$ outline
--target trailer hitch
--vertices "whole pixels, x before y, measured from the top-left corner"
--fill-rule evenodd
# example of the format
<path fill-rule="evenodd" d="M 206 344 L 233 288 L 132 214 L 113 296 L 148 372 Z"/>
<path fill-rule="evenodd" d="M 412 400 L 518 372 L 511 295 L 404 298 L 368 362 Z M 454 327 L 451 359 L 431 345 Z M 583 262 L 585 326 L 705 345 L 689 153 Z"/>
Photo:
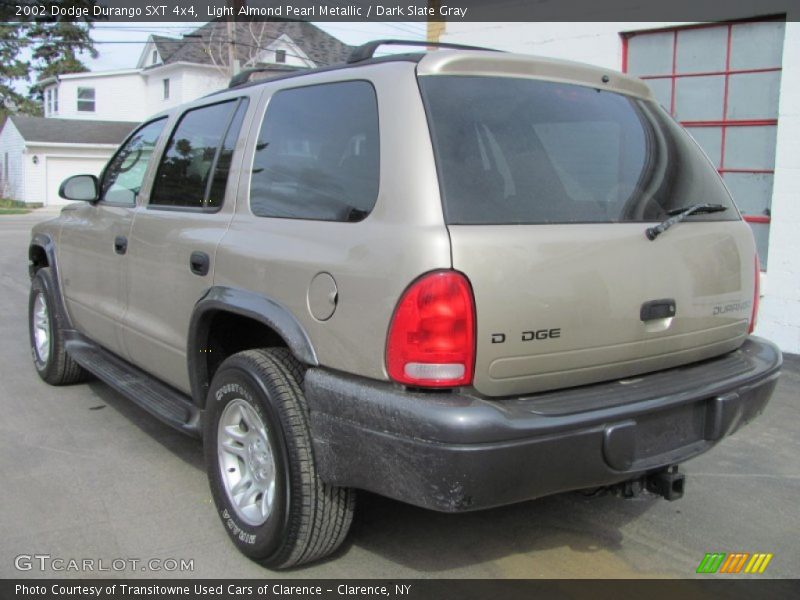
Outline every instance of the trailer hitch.
<path fill-rule="evenodd" d="M 678 472 L 678 466 L 675 465 L 666 469 L 645 476 L 646 488 L 649 492 L 661 496 L 669 501 L 677 500 L 683 496 L 685 485 L 685 474 Z"/>

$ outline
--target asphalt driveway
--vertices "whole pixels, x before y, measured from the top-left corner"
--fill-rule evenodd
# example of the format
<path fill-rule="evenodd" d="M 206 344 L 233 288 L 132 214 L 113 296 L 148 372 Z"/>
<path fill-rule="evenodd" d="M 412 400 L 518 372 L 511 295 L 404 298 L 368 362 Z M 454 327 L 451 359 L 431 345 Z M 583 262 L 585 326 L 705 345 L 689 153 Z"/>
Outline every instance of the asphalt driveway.
<path fill-rule="evenodd" d="M 568 494 L 473 514 L 441 515 L 363 493 L 349 540 L 335 556 L 323 563 L 281 574 L 287 577 L 341 578 L 474 577 L 490 578 L 599 577 L 691 577 L 706 552 L 767 552 L 775 554 L 763 577 L 797 577 L 800 573 L 800 357 L 787 355 L 783 376 L 770 406 L 761 418 L 705 455 L 681 467 L 687 475 L 686 497 L 671 503 L 650 496 L 626 501 L 612 496 L 589 497 Z M 18 555 L 48 555 L 53 558 L 112 562 L 116 559 L 193 561 L 193 572 L 142 571 L 140 566 L 104 573 L 113 576 L 272 577 L 276 576 L 241 556 L 231 545 L 215 513 L 205 476 L 200 443 L 164 426 L 100 382 L 59 388 L 49 387 L 38 379 L 30 362 L 27 327 L 27 243 L 30 226 L 48 215 L 38 210 L 30 215 L 0 216 L 0 508 L 0 577 L 82 576 L 49 568 L 17 571 Z"/>

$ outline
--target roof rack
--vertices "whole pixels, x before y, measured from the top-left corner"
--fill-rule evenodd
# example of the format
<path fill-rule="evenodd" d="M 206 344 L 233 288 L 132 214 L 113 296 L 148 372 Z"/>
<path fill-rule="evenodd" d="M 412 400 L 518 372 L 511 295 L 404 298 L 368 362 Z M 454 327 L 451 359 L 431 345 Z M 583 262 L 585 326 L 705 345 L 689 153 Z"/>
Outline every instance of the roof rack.
<path fill-rule="evenodd" d="M 481 47 L 450 43 L 416 40 L 382 39 L 366 43 L 353 49 L 346 62 L 349 64 L 360 62 L 372 58 L 378 47 L 385 45 L 419 46 L 426 47 L 445 48 L 467 50 L 474 50 L 500 52 L 499 50 Z"/>
<path fill-rule="evenodd" d="M 234 75 L 230 80 L 228 86 L 229 89 L 241 86 L 252 81 L 252 76 L 259 73 L 270 72 L 282 73 L 306 70 L 310 70 L 309 68 L 289 65 L 274 65 L 276 64 L 259 67 L 247 68 Z"/>

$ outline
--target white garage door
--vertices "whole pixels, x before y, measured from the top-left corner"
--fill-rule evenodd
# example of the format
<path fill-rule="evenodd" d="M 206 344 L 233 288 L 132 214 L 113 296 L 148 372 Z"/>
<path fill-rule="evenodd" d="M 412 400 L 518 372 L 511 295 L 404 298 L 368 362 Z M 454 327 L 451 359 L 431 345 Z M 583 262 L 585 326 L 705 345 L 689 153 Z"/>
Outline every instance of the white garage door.
<path fill-rule="evenodd" d="M 47 156 L 46 161 L 46 204 L 50 206 L 67 204 L 68 202 L 58 196 L 58 191 L 63 180 L 70 176 L 80 174 L 90 174 L 99 175 L 108 159 L 102 158 L 72 158 Z"/>

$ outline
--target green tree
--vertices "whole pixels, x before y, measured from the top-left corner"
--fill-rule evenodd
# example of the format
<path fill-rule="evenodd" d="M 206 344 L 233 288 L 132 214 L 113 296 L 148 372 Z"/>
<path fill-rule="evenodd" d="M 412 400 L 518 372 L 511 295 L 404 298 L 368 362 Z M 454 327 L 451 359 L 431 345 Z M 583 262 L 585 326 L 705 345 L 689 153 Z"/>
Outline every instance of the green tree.
<path fill-rule="evenodd" d="M 27 98 L 17 90 L 18 84 L 31 81 L 32 76 L 37 83 L 50 77 L 68 73 L 84 72 L 88 70 L 78 57 L 83 52 L 95 58 L 98 54 L 90 35 L 92 24 L 91 18 L 78 21 L 72 21 L 59 18 L 37 18 L 19 22 L 0 22 L 0 113 L 19 112 L 36 115 L 42 112 L 42 89 L 34 83 Z M 97 0 L 32 0 L 27 4 L 36 5 L 58 4 L 88 8 L 91 16 L 91 8 Z"/>
<path fill-rule="evenodd" d="M 27 44 L 24 35 L 24 25 L 17 23 L 10 23 L 0 22 L 0 112 L 4 115 L 10 112 L 22 111 L 29 112 L 33 107 L 31 101 L 16 90 L 14 86 L 19 80 L 28 80 L 30 69 L 30 63 L 21 59 L 22 48 Z"/>
<path fill-rule="evenodd" d="M 78 57 L 79 53 L 87 53 L 93 58 L 97 57 L 98 53 L 90 36 L 91 23 L 86 23 L 63 21 L 54 22 L 36 22 L 31 25 L 28 34 L 31 39 L 35 40 L 33 50 L 33 70 L 39 80 L 56 75 L 83 72 L 88 70 Z"/>

